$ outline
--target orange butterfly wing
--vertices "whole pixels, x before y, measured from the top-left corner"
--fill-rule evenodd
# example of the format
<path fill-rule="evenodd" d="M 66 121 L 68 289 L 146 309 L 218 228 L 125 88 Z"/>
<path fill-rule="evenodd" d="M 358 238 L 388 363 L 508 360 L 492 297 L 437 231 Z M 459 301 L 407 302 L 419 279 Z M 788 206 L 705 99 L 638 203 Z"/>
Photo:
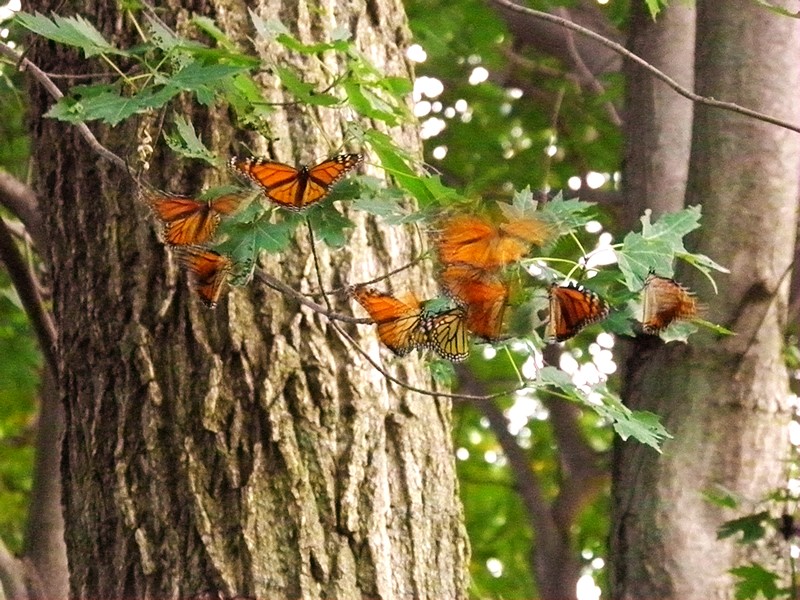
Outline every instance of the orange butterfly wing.
<path fill-rule="evenodd" d="M 333 186 L 349 171 L 363 161 L 363 155 L 356 153 L 338 155 L 307 169 L 307 181 L 302 197 L 301 208 L 322 200 L 329 194 Z"/>
<path fill-rule="evenodd" d="M 646 333 L 657 335 L 676 320 L 688 320 L 697 316 L 698 312 L 697 302 L 693 295 L 684 287 L 673 279 L 661 277 L 651 273 L 645 281 L 643 292 L 643 310 L 642 327 Z"/>
<path fill-rule="evenodd" d="M 298 169 L 289 165 L 260 158 L 240 159 L 234 156 L 229 163 L 231 167 L 247 176 L 263 188 L 268 199 L 282 207 L 291 210 L 301 210 L 324 199 L 330 192 L 333 185 L 350 170 L 363 160 L 362 154 L 345 154 L 338 155 L 310 168 L 305 166 Z"/>
<path fill-rule="evenodd" d="M 445 312 L 424 317 L 421 326 L 425 334 L 424 345 L 445 359 L 454 362 L 464 361 L 469 356 L 469 340 L 466 315 L 464 309 L 460 307 Z"/>
<path fill-rule="evenodd" d="M 226 194 L 215 199 L 210 202 L 212 211 L 221 215 L 230 215 L 238 209 L 244 197 L 242 194 Z"/>
<path fill-rule="evenodd" d="M 404 356 L 416 348 L 425 347 L 426 337 L 421 325 L 421 318 L 422 310 L 417 300 L 412 297 L 402 300 L 368 287 L 357 287 L 352 292 L 353 296 L 369 314 L 378 327 L 378 335 L 380 340 L 398 356 Z"/>
<path fill-rule="evenodd" d="M 188 246 L 180 249 L 177 255 L 180 263 L 189 270 L 193 288 L 204 303 L 211 308 L 215 307 L 232 266 L 230 259 L 214 251 L 195 246 Z"/>
<path fill-rule="evenodd" d="M 230 214 L 238 208 L 242 198 L 236 195 L 226 195 L 209 202 L 201 201 L 187 197 L 153 193 L 146 195 L 146 200 L 157 217 L 164 225 L 164 240 L 167 244 L 177 246 L 202 244 L 211 239 L 219 223 L 221 214 Z"/>
<path fill-rule="evenodd" d="M 571 283 L 566 286 L 551 285 L 549 292 L 550 316 L 546 332 L 547 338 L 563 341 L 574 336 L 582 329 L 588 325 L 605 318 L 608 313 L 608 308 L 596 294 L 577 285 Z"/>
<path fill-rule="evenodd" d="M 469 331 L 489 341 L 501 338 L 504 313 L 509 294 L 508 284 L 496 273 L 484 271 L 466 264 L 459 263 L 445 266 L 439 274 L 440 282 L 445 293 L 466 309 L 466 326 Z"/>
<path fill-rule="evenodd" d="M 504 234 L 521 239 L 530 244 L 540 246 L 553 237 L 553 231 L 550 225 L 537 219 L 531 218 L 526 218 L 509 221 L 500 225 L 499 228 Z"/>
<path fill-rule="evenodd" d="M 440 261 L 445 264 L 464 263 L 478 268 L 487 269 L 498 268 L 518 260 L 528 252 L 530 243 L 516 236 L 504 235 L 496 226 L 475 215 L 457 215 L 442 222 L 435 238 L 435 244 Z"/>

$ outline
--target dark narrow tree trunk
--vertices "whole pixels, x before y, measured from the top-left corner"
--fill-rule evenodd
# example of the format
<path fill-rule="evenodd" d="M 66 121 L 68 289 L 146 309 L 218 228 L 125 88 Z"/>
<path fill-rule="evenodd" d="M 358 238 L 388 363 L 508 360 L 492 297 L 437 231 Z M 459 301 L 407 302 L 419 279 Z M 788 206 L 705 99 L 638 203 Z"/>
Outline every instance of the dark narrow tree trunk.
<path fill-rule="evenodd" d="M 61 502 L 61 487 L 60 464 L 64 419 L 55 379 L 49 369 L 44 369 L 39 391 L 40 405 L 37 431 L 36 460 L 34 471 L 34 485 L 25 538 L 26 544 L 24 555 L 38 581 L 38 592 L 43 600 L 56 600 L 68 597 L 68 575 L 64 537 L 64 526 Z"/>
<path fill-rule="evenodd" d="M 58 328 L 59 387 L 67 415 L 62 475 L 71 596 L 87 598 L 187 597 L 208 589 L 267 598 L 465 598 L 467 547 L 451 449 L 449 401 L 410 393 L 382 379 L 321 316 L 257 283 L 231 291 L 216 310 L 205 310 L 187 289 L 185 278 L 160 243 L 127 175 L 93 155 L 73 128 L 47 119 L 33 121 L 37 188 L 42 197 L 54 286 L 54 313 Z M 402 5 L 390 0 L 355 3 L 272 3 L 254 9 L 266 18 L 279 17 L 305 41 L 318 41 L 336 24 L 349 25 L 360 48 L 389 75 L 409 75 L 403 52 L 408 35 Z M 410 230 L 390 230 L 356 214 L 357 226 L 347 247 L 334 252 L 319 247 L 325 289 L 369 279 L 416 256 L 420 249 Z M 327 155 L 342 141 L 345 118 L 334 110 L 280 107 L 271 119 L 272 149 L 281 161 L 307 161 Z M 263 259 L 263 268 L 297 289 L 318 291 L 309 243 L 301 234 L 288 252 Z M 179 193 L 195 193 L 226 176 L 155 154 L 150 176 L 153 183 Z M 163 15 L 185 25 L 194 13 L 210 16 L 243 43 L 249 33 L 246 6 L 198 0 L 190 6 L 165 5 Z M 67 2 L 35 9 L 86 16 L 110 39 L 132 40 L 116 4 Z M 223 156 L 239 150 L 225 112 L 192 111 L 204 140 Z M 97 69 L 75 53 L 39 40 L 30 56 L 48 71 L 74 73 Z M 127 123 L 112 130 L 92 125 L 105 145 L 132 156 L 146 123 Z M 426 370 L 411 358 L 393 370 L 413 384 L 430 387 Z M 389 133 L 413 152 L 420 152 L 415 130 L 398 128 Z M 372 330 L 348 329 L 374 356 L 379 351 Z M 392 280 L 426 292 L 428 277 L 425 271 Z M 266 75 L 263 83 L 271 100 L 287 100 L 274 76 Z M 41 115 L 52 102 L 36 87 L 32 88 L 34 115 Z M 320 68 L 310 61 L 303 67 L 306 80 L 322 82 Z M 271 45 L 257 50 L 272 62 L 283 60 L 280 47 Z M 335 297 L 336 310 L 351 311 L 349 300 Z M 265 151 L 265 143 L 250 139 L 256 150 Z"/>
<path fill-rule="evenodd" d="M 787 446 L 787 376 L 781 354 L 790 262 L 794 245 L 800 158 L 800 135 L 728 112 L 696 105 L 688 186 L 687 205 L 703 203 L 703 227 L 694 249 L 731 268 L 731 275 L 719 276 L 719 296 L 695 273 L 683 273 L 707 305 L 707 317 L 737 332 L 726 339 L 704 331 L 692 337 L 689 345 L 666 344 L 655 338 L 639 345 L 637 356 L 627 364 L 624 397 L 634 407 L 660 413 L 675 438 L 664 445 L 663 456 L 637 445 L 622 445 L 615 474 L 615 509 L 612 537 L 615 548 L 615 598 L 679 598 L 683 600 L 733 597 L 732 577 L 726 572 L 742 559 L 742 550 L 729 540 L 716 540 L 716 528 L 725 520 L 737 515 L 707 503 L 702 494 L 720 485 L 756 502 L 782 484 Z M 698 2 L 696 69 L 697 92 L 728 100 L 792 121 L 800 121 L 796 93 L 800 71 L 795 58 L 800 50 L 800 32 L 795 21 L 745 1 L 722 3 Z"/>

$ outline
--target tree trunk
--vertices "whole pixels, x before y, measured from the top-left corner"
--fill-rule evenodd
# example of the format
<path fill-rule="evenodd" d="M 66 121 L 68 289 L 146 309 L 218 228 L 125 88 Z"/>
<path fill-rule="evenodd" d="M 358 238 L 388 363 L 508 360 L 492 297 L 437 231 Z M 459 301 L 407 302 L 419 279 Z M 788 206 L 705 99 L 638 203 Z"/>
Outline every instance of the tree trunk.
<path fill-rule="evenodd" d="M 721 292 L 717 296 L 696 272 L 681 277 L 695 286 L 707 308 L 707 317 L 737 332 L 726 339 L 702 331 L 686 345 L 649 339 L 639 344 L 638 353 L 626 366 L 624 397 L 631 406 L 661 413 L 674 439 L 665 444 L 662 457 L 639 445 L 622 445 L 616 462 L 612 540 L 615 550 L 615 598 L 679 598 L 683 600 L 733 597 L 732 577 L 726 572 L 743 560 L 743 550 L 728 540 L 716 540 L 716 529 L 724 520 L 738 516 L 705 502 L 702 494 L 720 485 L 756 502 L 783 483 L 787 446 L 788 380 L 781 353 L 790 265 L 794 244 L 800 159 L 800 137 L 794 133 L 729 112 L 696 105 L 687 198 L 687 205 L 703 203 L 704 222 L 695 250 L 731 268 L 731 275 L 718 277 Z M 740 0 L 728 3 L 698 2 L 696 77 L 699 94 L 729 100 L 797 123 L 800 119 L 796 96 L 800 71 L 794 58 L 800 50 L 800 32 L 795 21 Z"/>
<path fill-rule="evenodd" d="M 26 545 L 24 556 L 36 574 L 38 596 L 43 600 L 55 600 L 68 597 L 68 576 L 67 561 L 64 543 L 64 526 L 61 504 L 60 450 L 63 433 L 63 412 L 53 374 L 49 368 L 43 368 L 39 394 L 40 404 L 37 432 L 36 451 L 36 462 L 33 477 L 34 484 L 25 537 Z"/>
<path fill-rule="evenodd" d="M 692 102 L 676 93 L 633 62 L 625 62 L 623 68 L 626 81 L 625 130 L 624 217 L 618 225 L 620 232 L 638 229 L 640 216 L 647 207 L 657 215 L 683 208 L 688 171 L 692 121 Z M 634 2 L 631 6 L 629 49 L 689 89 L 693 88 L 695 6 L 688 3 L 672 3 L 653 21 L 644 2 Z"/>
<path fill-rule="evenodd" d="M 54 313 L 58 328 L 59 384 L 66 420 L 62 469 L 67 552 L 72 596 L 90 598 L 188 597 L 207 590 L 267 598 L 465 598 L 467 546 L 451 449 L 449 401 L 413 394 L 387 382 L 331 328 L 325 318 L 257 283 L 233 290 L 213 312 L 202 307 L 187 288 L 184 275 L 162 247 L 127 175 L 95 157 L 72 127 L 46 119 L 36 121 L 33 130 L 38 191 L 42 198 L 54 287 Z M 421 251 L 410 230 L 384 229 L 361 215 L 350 215 L 358 224 L 347 247 L 334 252 L 318 246 L 324 280 L 317 283 L 308 241 L 301 234 L 288 252 L 262 259 L 263 269 L 306 293 L 362 281 L 406 262 Z M 339 23 L 350 27 L 360 49 L 389 74 L 409 76 L 403 53 L 408 36 L 402 4 L 391 0 L 349 3 L 274 2 L 254 9 L 265 18 L 279 17 L 305 41 L 317 41 Z M 279 160 L 303 162 L 326 156 L 341 143 L 345 117 L 332 110 L 286 105 L 271 118 L 272 149 Z M 163 14 L 184 25 L 195 13 L 209 16 L 243 44 L 249 31 L 246 6 L 196 0 L 190 9 L 171 4 Z M 152 162 L 151 181 L 177 193 L 196 193 L 220 176 L 189 163 L 159 157 Z M 98 2 L 35 8 L 85 16 L 112 40 L 132 39 L 116 6 Z M 224 157 L 239 150 L 225 112 L 192 112 L 203 139 Z M 30 57 L 48 72 L 75 73 L 97 70 L 78 54 L 39 40 Z M 92 126 L 105 146 L 132 154 L 131 139 L 139 139 L 145 124 L 128 123 L 114 129 Z M 411 358 L 396 369 L 398 376 L 424 388 L 431 385 L 423 366 Z M 391 130 L 392 137 L 416 153 L 421 148 L 414 128 Z M 429 278 L 424 271 L 392 282 L 426 292 Z M 348 330 L 375 356 L 379 350 L 372 330 Z M 270 100 L 288 101 L 272 74 L 263 81 Z M 34 114 L 43 114 L 51 101 L 33 87 Z M 279 47 L 271 45 L 257 51 L 275 63 L 284 60 Z M 307 81 L 322 82 L 320 70 L 310 60 L 303 72 Z M 334 309 L 349 313 L 352 304 L 344 297 L 334 299 Z M 250 139 L 250 146 L 265 152 L 265 144 Z"/>

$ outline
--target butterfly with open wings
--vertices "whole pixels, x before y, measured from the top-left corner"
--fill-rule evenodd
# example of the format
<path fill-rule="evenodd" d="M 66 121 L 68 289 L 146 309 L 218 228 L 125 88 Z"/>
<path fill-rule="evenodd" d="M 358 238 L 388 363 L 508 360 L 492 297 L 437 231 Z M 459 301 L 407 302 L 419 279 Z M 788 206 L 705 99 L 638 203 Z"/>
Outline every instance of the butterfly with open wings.
<path fill-rule="evenodd" d="M 228 163 L 231 168 L 249 178 L 262 188 L 267 198 L 276 205 L 292 211 L 299 211 L 319 202 L 327 197 L 336 183 L 349 171 L 356 167 L 364 159 L 362 154 L 340 154 L 313 166 L 302 165 L 298 168 L 282 163 L 263 158 L 250 157 L 246 158 L 232 157 Z"/>

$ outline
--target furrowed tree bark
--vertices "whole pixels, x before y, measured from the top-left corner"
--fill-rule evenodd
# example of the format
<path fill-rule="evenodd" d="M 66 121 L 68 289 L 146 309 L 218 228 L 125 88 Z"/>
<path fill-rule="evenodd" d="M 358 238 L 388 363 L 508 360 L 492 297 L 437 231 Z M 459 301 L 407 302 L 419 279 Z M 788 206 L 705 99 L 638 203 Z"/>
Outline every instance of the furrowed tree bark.
<path fill-rule="evenodd" d="M 716 540 L 716 528 L 724 521 L 742 514 L 720 509 L 703 500 L 703 493 L 720 485 L 755 503 L 783 484 L 785 475 L 783 460 L 787 457 L 788 379 L 781 353 L 790 267 L 794 245 L 800 160 L 800 135 L 728 112 L 696 106 L 686 204 L 703 204 L 704 221 L 694 249 L 731 268 L 731 275 L 717 277 L 721 293 L 716 296 L 695 272 L 679 274 L 698 291 L 707 307 L 707 318 L 733 330 L 737 335 L 723 338 L 704 331 L 690 338 L 690 344 L 664 344 L 655 337 L 641 344 L 637 358 L 627 362 L 624 396 L 632 407 L 659 412 L 675 438 L 665 443 L 662 457 L 638 445 L 622 445 L 615 474 L 615 509 L 612 537 L 616 549 L 614 598 L 679 598 L 683 599 L 734 598 L 733 580 L 726 571 L 744 561 L 744 550 L 729 540 Z M 723 4 L 698 2 L 696 72 L 698 94 L 726 99 L 794 121 L 799 117 L 796 97 L 800 68 L 792 58 L 800 49 L 800 32 L 795 21 L 742 0 Z M 785 5 L 790 10 L 797 10 L 797 4 Z"/>
<path fill-rule="evenodd" d="M 54 315 L 58 327 L 59 389 L 66 413 L 62 468 L 66 541 L 70 570 L 70 596 L 88 598 L 186 598 L 208 590 L 266 598 L 465 598 L 467 545 L 451 449 L 449 401 L 413 394 L 388 383 L 320 316 L 258 284 L 232 290 L 216 310 L 205 310 L 187 288 L 185 278 L 157 237 L 127 175 L 92 155 L 72 127 L 39 117 L 33 125 L 37 190 L 47 201 L 42 207 L 54 284 Z M 302 233 L 286 254 L 262 258 L 262 267 L 297 289 L 310 293 L 370 279 L 417 256 L 422 248 L 410 230 L 391 229 L 353 213 L 356 225 L 348 246 L 333 252 L 317 244 L 324 279 L 318 283 L 308 240 Z M 265 18 L 278 17 L 304 41 L 322 41 L 336 25 L 348 25 L 360 50 L 389 75 L 410 75 L 403 53 L 408 37 L 402 4 L 391 0 L 350 3 L 267 2 L 249 6 Z M 346 116 L 335 111 L 291 105 L 277 108 L 270 123 L 272 157 L 288 162 L 307 162 L 327 156 L 342 145 Z M 246 4 L 197 0 L 189 5 L 169 1 L 157 7 L 162 17 L 185 33 L 193 15 L 207 15 L 245 47 L 250 28 Z M 156 151 L 148 179 L 174 193 L 194 193 L 227 177 Z M 206 112 L 187 106 L 201 136 L 221 157 L 243 150 L 237 139 L 266 154 L 264 141 L 234 132 L 225 111 Z M 120 45 L 134 41 L 126 17 L 111 3 L 51 3 L 36 10 L 82 15 Z M 75 52 L 38 40 L 29 56 L 49 72 L 78 73 L 94 68 Z M 158 121 L 155 117 L 112 129 L 91 125 L 103 144 L 132 156 L 143 131 Z M 402 378 L 423 388 L 432 385 L 421 364 L 411 359 L 388 365 Z M 424 270 L 392 278 L 394 286 L 428 292 L 430 278 Z M 413 153 L 421 150 L 415 128 L 405 127 L 388 132 Z M 380 352 L 372 329 L 347 328 L 373 356 Z M 290 101 L 273 75 L 263 78 L 269 100 Z M 312 61 L 300 64 L 305 80 L 325 86 L 320 67 Z M 31 90 L 35 115 L 42 115 L 52 103 L 35 85 Z M 270 63 L 289 59 L 277 44 L 256 48 Z M 352 311 L 346 296 L 331 297 L 337 311 Z M 327 58 L 325 67 L 337 74 L 342 66 Z"/>

